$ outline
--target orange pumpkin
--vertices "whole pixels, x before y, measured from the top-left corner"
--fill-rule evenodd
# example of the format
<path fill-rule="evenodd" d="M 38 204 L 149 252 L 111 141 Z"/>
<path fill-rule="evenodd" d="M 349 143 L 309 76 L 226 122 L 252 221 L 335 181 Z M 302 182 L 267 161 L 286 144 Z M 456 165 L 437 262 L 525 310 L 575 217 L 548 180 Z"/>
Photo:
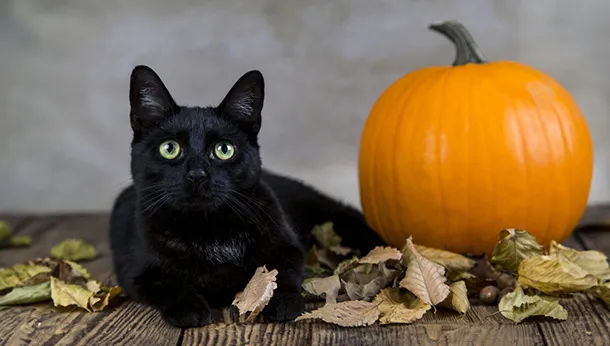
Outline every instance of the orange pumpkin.
<path fill-rule="evenodd" d="M 593 149 L 588 126 L 573 98 L 560 84 L 547 75 L 527 65 L 510 61 L 487 62 L 465 27 L 458 22 L 448 21 L 431 25 L 431 29 L 444 35 L 456 45 L 457 53 L 453 66 L 438 66 L 419 69 L 400 78 L 383 92 L 373 107 L 363 129 L 359 158 L 359 181 L 362 207 L 367 221 L 387 243 L 401 248 L 410 234 L 420 244 L 462 253 L 491 254 L 496 243 L 499 231 L 504 228 L 520 228 L 528 230 L 543 244 L 547 245 L 551 240 L 564 241 L 584 213 L 592 179 Z"/>

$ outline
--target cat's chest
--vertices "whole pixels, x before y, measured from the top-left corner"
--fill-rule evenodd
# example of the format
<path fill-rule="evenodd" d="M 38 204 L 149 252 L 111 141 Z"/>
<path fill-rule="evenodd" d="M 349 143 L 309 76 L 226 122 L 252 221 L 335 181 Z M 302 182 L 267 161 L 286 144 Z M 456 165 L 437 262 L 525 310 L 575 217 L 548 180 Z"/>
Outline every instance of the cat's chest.
<path fill-rule="evenodd" d="M 194 242 L 192 245 L 199 257 L 200 257 L 206 262 L 213 265 L 232 264 L 239 265 L 243 263 L 246 253 L 247 247 L 249 243 L 249 238 L 242 236 L 236 236 L 225 239 L 215 239 L 203 242 Z"/>

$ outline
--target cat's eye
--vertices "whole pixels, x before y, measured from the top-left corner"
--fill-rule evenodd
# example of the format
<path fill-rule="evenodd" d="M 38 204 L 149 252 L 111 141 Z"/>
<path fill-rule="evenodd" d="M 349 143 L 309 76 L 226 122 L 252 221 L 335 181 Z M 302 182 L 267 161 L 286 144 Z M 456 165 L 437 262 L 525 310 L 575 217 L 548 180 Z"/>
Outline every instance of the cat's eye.
<path fill-rule="evenodd" d="M 159 152 L 162 157 L 168 160 L 174 160 L 180 155 L 181 151 L 180 145 L 175 141 L 173 140 L 165 140 L 159 147 Z"/>
<path fill-rule="evenodd" d="M 227 141 L 220 141 L 215 145 L 213 154 L 217 158 L 221 160 L 228 160 L 232 158 L 234 156 L 235 152 L 235 148 L 233 144 L 231 142 Z"/>

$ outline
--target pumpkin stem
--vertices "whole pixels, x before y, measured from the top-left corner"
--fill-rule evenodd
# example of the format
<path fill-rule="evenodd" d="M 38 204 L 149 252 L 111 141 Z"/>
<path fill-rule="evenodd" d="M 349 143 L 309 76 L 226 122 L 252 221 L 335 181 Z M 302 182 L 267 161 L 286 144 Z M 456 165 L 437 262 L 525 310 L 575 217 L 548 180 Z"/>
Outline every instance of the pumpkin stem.
<path fill-rule="evenodd" d="M 452 66 L 458 66 L 470 63 L 476 63 L 480 64 L 488 61 L 486 59 L 471 35 L 463 24 L 454 20 L 450 20 L 432 24 L 428 28 L 443 35 L 453 42 L 456 47 L 456 56 Z"/>

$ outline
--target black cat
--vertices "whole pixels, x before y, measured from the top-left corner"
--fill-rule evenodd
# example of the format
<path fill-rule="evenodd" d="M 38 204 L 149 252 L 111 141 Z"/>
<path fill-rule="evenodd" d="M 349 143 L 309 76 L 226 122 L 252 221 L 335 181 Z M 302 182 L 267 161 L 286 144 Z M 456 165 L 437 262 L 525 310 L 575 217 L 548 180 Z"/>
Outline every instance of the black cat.
<path fill-rule="evenodd" d="M 343 237 L 344 245 L 363 251 L 384 243 L 367 225 L 359 212 L 334 200 L 299 182 L 267 172 L 262 169 L 257 136 L 260 129 L 264 94 L 263 76 L 257 71 L 249 71 L 238 80 L 218 107 L 186 107 L 177 105 L 157 74 L 147 66 L 136 66 L 132 72 L 130 90 L 132 139 L 131 166 L 133 185 L 125 189 L 116 199 L 111 217 L 110 236 L 115 270 L 119 283 L 130 298 L 157 308 L 169 323 L 178 327 L 198 327 L 210 322 L 210 308 L 227 306 L 245 286 L 258 266 L 265 265 L 269 270 L 278 269 L 277 288 L 263 314 L 268 320 L 283 321 L 292 319 L 300 314 L 303 308 L 301 285 L 303 279 L 305 250 L 310 246 L 312 226 L 333 220 L 337 232 Z"/>

